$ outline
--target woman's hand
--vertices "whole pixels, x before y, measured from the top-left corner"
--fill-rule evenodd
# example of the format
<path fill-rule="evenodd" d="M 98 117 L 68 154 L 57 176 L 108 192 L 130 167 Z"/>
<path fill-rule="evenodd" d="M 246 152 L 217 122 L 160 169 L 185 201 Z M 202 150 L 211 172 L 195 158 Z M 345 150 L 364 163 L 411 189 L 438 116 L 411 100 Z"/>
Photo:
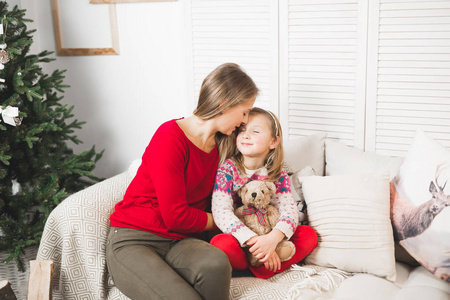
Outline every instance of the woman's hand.
<path fill-rule="evenodd" d="M 205 231 L 209 231 L 218 229 L 218 228 L 214 221 L 213 217 L 211 213 L 207 213 L 207 217 L 208 217 L 206 226 L 204 230 Z"/>
<path fill-rule="evenodd" d="M 250 247 L 249 251 L 262 262 L 266 264 L 270 260 L 274 264 L 274 259 L 273 254 L 275 254 L 279 262 L 279 258 L 275 251 L 276 247 L 281 240 L 285 237 L 284 233 L 283 233 L 277 229 L 273 229 L 269 234 L 261 236 L 255 236 L 249 239 L 246 243 Z"/>

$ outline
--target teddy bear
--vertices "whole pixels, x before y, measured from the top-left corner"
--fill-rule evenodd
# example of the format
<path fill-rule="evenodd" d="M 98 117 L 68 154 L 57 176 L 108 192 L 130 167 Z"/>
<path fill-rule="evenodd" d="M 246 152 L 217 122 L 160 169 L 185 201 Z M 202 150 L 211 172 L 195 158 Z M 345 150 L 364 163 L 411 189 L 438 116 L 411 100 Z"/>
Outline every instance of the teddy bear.
<path fill-rule="evenodd" d="M 239 207 L 235 210 L 235 215 L 250 229 L 258 235 L 265 235 L 272 231 L 272 230 L 276 225 L 280 215 L 279 211 L 273 206 L 270 203 L 271 196 L 276 193 L 276 188 L 274 182 L 266 181 L 253 180 L 245 184 L 242 188 L 238 190 L 238 196 L 241 198 L 243 205 Z M 281 261 L 288 261 L 295 253 L 295 245 L 290 241 L 284 239 L 277 245 L 275 252 L 279 255 Z M 247 246 L 246 251 L 250 265 L 257 267 L 262 265 L 258 258 L 251 254 Z"/>

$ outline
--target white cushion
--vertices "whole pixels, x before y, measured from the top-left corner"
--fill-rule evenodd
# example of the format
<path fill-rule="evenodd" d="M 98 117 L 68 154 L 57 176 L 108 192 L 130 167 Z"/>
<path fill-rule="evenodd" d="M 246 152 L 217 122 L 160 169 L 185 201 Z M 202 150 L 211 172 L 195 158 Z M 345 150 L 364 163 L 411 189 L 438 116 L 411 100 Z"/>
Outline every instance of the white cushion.
<path fill-rule="evenodd" d="M 402 164 L 403 164 L 404 158 L 400 157 L 391 157 L 363 151 L 332 140 L 327 139 L 325 142 L 326 148 L 326 174 L 330 176 L 337 175 L 365 174 L 373 172 L 380 173 L 389 173 L 390 179 L 393 179 L 395 175 L 397 175 Z M 396 260 L 407 263 L 413 266 L 420 265 L 413 257 L 400 246 L 396 245 L 396 250 L 395 254 Z"/>
<path fill-rule="evenodd" d="M 392 299 L 396 299 L 396 295 L 400 289 L 395 285 L 385 279 L 367 274 L 357 274 L 343 281 L 339 287 L 335 292 L 333 299 L 360 299 L 369 300 Z"/>
<path fill-rule="evenodd" d="M 292 140 L 284 141 L 285 160 L 292 172 L 296 172 L 310 165 L 315 171 L 317 175 L 324 175 L 325 165 L 325 139 L 327 135 L 326 133 L 319 133 L 298 138 Z"/>
<path fill-rule="evenodd" d="M 407 282 L 404 284 L 403 288 L 415 286 L 422 286 L 431 287 L 435 289 L 440 290 L 448 294 L 448 297 L 450 297 L 450 283 L 437 279 L 429 272 L 423 267 L 417 267 L 409 274 Z"/>
<path fill-rule="evenodd" d="M 385 156 L 363 151 L 332 140 L 327 139 L 325 142 L 326 162 L 326 175 L 339 175 L 354 174 L 377 173 L 388 173 L 391 179 L 397 174 L 399 169 L 403 162 L 403 158 L 399 157 L 395 157 Z"/>
<path fill-rule="evenodd" d="M 395 181 L 397 190 L 401 196 L 406 198 L 416 205 L 423 203 L 425 199 L 430 199 L 429 186 L 431 181 L 434 181 L 438 164 L 443 164 L 441 176 L 439 179 L 440 185 L 450 179 L 450 150 L 439 144 L 422 131 L 418 130 L 409 149 L 399 173 Z M 450 192 L 450 188 L 448 187 L 444 190 Z"/>
<path fill-rule="evenodd" d="M 300 170 L 289 176 L 291 184 L 292 189 L 291 190 L 293 197 L 299 211 L 299 225 L 308 225 L 306 210 L 306 205 L 302 189 L 302 180 L 304 177 L 317 175 L 314 170 L 311 166 L 307 166 Z"/>
<path fill-rule="evenodd" d="M 392 221 L 395 235 L 399 242 L 415 259 L 436 276 L 450 282 L 450 206 L 450 188 L 444 184 L 450 181 L 450 151 L 419 130 L 416 134 L 398 174 L 395 178 L 391 193 L 392 211 Z"/>
<path fill-rule="evenodd" d="M 434 277 L 427 271 L 423 267 L 411 268 L 406 265 L 401 263 L 397 263 L 396 268 L 397 278 L 395 282 L 391 283 L 378 277 L 366 274 L 358 274 L 345 280 L 341 284 L 335 291 L 332 299 L 353 299 L 376 300 L 382 299 L 403 300 L 409 300 L 440 299 L 438 300 L 450 299 L 450 284 L 438 279 Z"/>
<path fill-rule="evenodd" d="M 309 225 L 313 227 L 318 235 L 319 241 L 318 247 L 306 258 L 306 262 L 327 267 L 333 267 L 350 272 L 370 273 L 381 277 L 385 277 L 391 281 L 395 280 L 395 266 L 393 234 L 390 220 L 389 185 L 389 179 L 387 175 L 379 174 L 367 174 L 363 175 L 350 175 L 321 177 L 317 176 L 303 178 L 303 193 L 307 204 Z"/>
<path fill-rule="evenodd" d="M 415 286 L 403 289 L 399 291 L 397 295 L 396 300 L 421 300 L 425 299 L 442 300 L 450 300 L 450 295 L 441 291 L 441 290 L 430 287 L 423 288 L 425 287 L 418 285 L 420 286 Z"/>

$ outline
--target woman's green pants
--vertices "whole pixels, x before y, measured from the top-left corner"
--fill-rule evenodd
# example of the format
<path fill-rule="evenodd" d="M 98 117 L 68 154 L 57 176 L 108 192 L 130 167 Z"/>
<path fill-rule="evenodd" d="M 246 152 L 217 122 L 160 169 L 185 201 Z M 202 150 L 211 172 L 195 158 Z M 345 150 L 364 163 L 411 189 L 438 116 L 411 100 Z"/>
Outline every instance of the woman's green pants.
<path fill-rule="evenodd" d="M 108 270 L 115 284 L 121 292 L 131 299 L 167 299 L 171 300 L 208 299 L 228 299 L 231 276 L 231 267 L 225 253 L 221 250 L 200 239 L 188 238 L 181 240 L 176 240 L 159 236 L 148 232 L 132 229 L 116 227 L 111 227 L 107 242 L 106 257 Z"/>

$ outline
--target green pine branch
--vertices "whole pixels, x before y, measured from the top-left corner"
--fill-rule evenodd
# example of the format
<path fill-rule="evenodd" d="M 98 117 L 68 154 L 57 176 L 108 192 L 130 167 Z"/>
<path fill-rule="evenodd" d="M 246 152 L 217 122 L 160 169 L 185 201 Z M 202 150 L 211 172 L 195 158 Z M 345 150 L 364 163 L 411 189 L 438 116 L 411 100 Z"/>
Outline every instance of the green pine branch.
<path fill-rule="evenodd" d="M 35 30 L 28 30 L 26 23 L 33 22 L 25 17 L 26 11 L 15 6 L 10 11 L 5 1 L 0 1 L 0 16 L 6 16 L 4 23 L 8 25 L 5 40 L 10 60 L 0 72 L 0 78 L 5 79 L 5 83 L 0 83 L 0 104 L 4 109 L 8 106 L 18 107 L 23 122 L 18 126 L 11 126 L 0 120 L 0 251 L 8 251 L 9 255 L 5 262 L 15 261 L 21 271 L 24 267 L 22 257 L 26 248 L 39 245 L 45 223 L 52 210 L 68 196 L 102 179 L 97 177 L 92 173 L 103 152 L 96 152 L 95 146 L 77 155 L 70 147 L 71 143 L 79 144 L 83 142 L 75 134 L 85 123 L 74 118 L 73 107 L 61 103 L 64 91 L 71 86 L 64 84 L 66 70 L 56 70 L 49 74 L 43 73 L 42 64 L 54 61 L 53 52 L 43 51 L 37 54 L 29 54 Z"/>

